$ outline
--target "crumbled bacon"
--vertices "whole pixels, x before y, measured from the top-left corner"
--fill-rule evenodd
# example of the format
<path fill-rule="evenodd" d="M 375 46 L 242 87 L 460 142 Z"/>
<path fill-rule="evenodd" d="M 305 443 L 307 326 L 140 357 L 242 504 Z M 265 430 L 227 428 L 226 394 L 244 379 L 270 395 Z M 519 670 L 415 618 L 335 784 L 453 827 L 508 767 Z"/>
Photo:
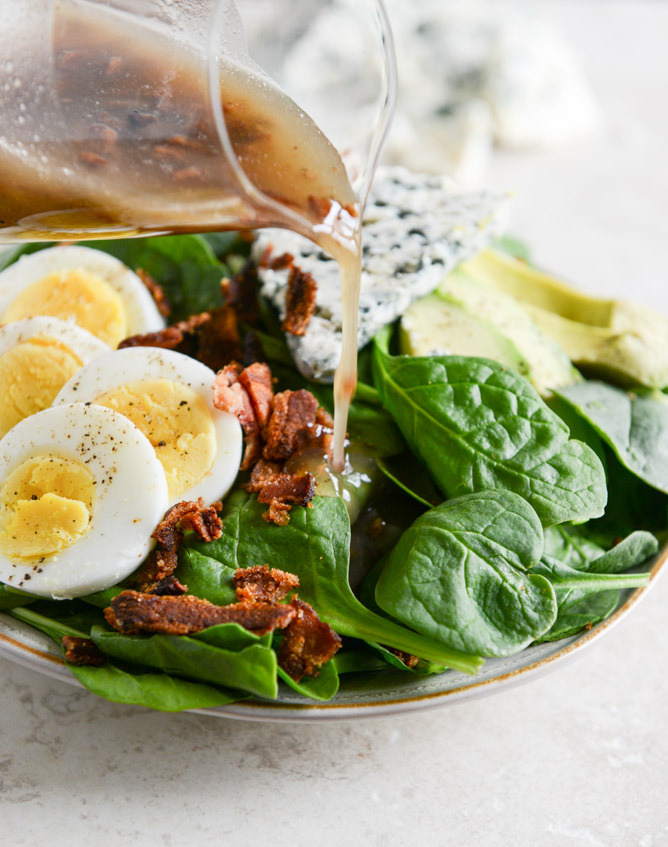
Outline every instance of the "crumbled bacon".
<path fill-rule="evenodd" d="M 302 389 L 297 391 L 285 391 L 275 395 L 271 418 L 263 433 L 266 444 L 263 450 L 263 457 L 271 461 L 285 461 L 301 448 L 315 430 L 318 402 L 310 392 Z"/>
<path fill-rule="evenodd" d="M 64 649 L 64 657 L 66 662 L 73 665 L 81 666 L 85 665 L 94 666 L 99 666 L 103 664 L 105 660 L 105 656 L 90 638 L 86 638 L 69 636 L 65 636 L 60 640 Z"/>
<path fill-rule="evenodd" d="M 415 667 L 419 661 L 418 657 L 400 650 L 390 648 L 390 652 L 396 656 L 404 665 L 411 669 Z"/>
<path fill-rule="evenodd" d="M 160 596 L 178 596 L 188 594 L 188 588 L 179 581 L 173 574 L 162 579 L 156 583 L 149 593 Z"/>
<path fill-rule="evenodd" d="M 311 274 L 303 271 L 294 264 L 289 272 L 286 296 L 286 314 L 282 324 L 283 331 L 288 332 L 296 336 L 304 335 L 316 308 L 316 298 L 317 286 L 315 280 Z"/>
<path fill-rule="evenodd" d="M 241 465 L 242 470 L 250 469 L 261 457 L 262 449 L 262 441 L 260 429 L 250 396 L 239 380 L 239 376 L 242 371 L 241 366 L 233 362 L 218 372 L 213 385 L 213 403 L 216 408 L 235 415 L 242 426 L 246 440 L 246 446 Z"/>
<path fill-rule="evenodd" d="M 273 245 L 268 245 L 262 254 L 258 263 L 259 267 L 277 271 L 291 267 L 294 261 L 294 256 L 286 251 L 272 259 Z"/>
<path fill-rule="evenodd" d="M 314 476 L 310 473 L 293 473 L 283 472 L 279 464 L 260 460 L 255 466 L 251 475 L 251 481 L 245 486 L 250 493 L 257 493 L 259 503 L 270 506 L 268 511 L 263 516 L 267 521 L 282 525 L 286 525 L 289 521 L 289 513 L 293 505 L 307 506 L 315 495 L 316 484 Z"/>
<path fill-rule="evenodd" d="M 274 401 L 273 381 L 271 371 L 267 364 L 257 362 L 243 369 L 238 376 L 238 380 L 249 396 L 258 426 L 262 430 L 268 425 L 272 412 Z"/>
<path fill-rule="evenodd" d="M 194 531 L 202 541 L 210 541 L 218 539 L 222 533 L 222 522 L 218 515 L 222 508 L 220 501 L 207 506 L 201 497 L 196 501 L 183 501 L 176 504 L 168 510 L 152 534 L 157 543 L 155 548 L 148 556 L 144 565 L 134 579 L 134 583 L 140 586 L 145 591 L 155 592 L 156 588 L 174 573 L 178 564 L 177 552 L 182 543 L 185 531 Z"/>
<path fill-rule="evenodd" d="M 259 317 L 258 300 L 259 280 L 256 266 L 249 259 L 238 273 L 229 278 L 224 278 L 221 283 L 225 302 L 233 308 L 239 320 L 252 325 L 256 323 Z"/>
<path fill-rule="evenodd" d="M 154 633 L 185 635 L 197 632 L 212 626 L 224 623 L 236 623 L 258 635 L 264 635 L 278 628 L 284 629 L 296 617 L 297 609 L 288 605 L 248 601 L 221 607 L 192 595 L 178 596 L 161 596 L 133 591 L 124 591 L 115 597 L 104 611 L 105 619 L 116 630 L 127 634 Z"/>
<path fill-rule="evenodd" d="M 241 358 L 242 354 L 241 341 L 237 325 L 237 317 L 233 307 L 227 304 L 211 311 L 210 320 L 203 324 L 198 333 L 198 340 L 197 359 L 215 371 L 221 369 L 231 361 Z"/>
<path fill-rule="evenodd" d="M 136 273 L 147 289 L 154 301 L 161 315 L 167 318 L 171 311 L 171 306 L 162 288 L 153 278 L 148 272 L 141 268 L 137 268 Z"/>
<path fill-rule="evenodd" d="M 201 327 L 210 320 L 210 313 L 203 313 L 192 316 L 188 319 L 167 327 L 163 330 L 128 337 L 119 343 L 118 349 L 141 346 L 156 347 L 175 350 L 192 356 L 196 351 L 196 336 Z"/>
<path fill-rule="evenodd" d="M 321 621 L 313 608 L 295 596 L 291 602 L 291 606 L 296 612 L 295 616 L 284 631 L 278 654 L 279 665 L 296 681 L 300 681 L 304 676 L 317 676 L 320 667 L 331 659 L 341 646 L 341 637 L 326 623 Z"/>
<path fill-rule="evenodd" d="M 284 599 L 289 592 L 299 587 L 299 578 L 293 574 L 277 569 L 270 569 L 266 566 L 257 566 L 241 569 L 237 569 L 233 578 L 237 596 L 240 601 L 254 601 L 272 603 L 277 603 Z"/>

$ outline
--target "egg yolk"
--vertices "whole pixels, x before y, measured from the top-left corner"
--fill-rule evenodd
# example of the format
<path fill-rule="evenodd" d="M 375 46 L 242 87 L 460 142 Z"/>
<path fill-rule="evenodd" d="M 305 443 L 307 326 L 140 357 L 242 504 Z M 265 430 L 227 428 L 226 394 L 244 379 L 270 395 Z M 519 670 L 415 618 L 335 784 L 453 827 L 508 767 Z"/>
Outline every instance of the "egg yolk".
<path fill-rule="evenodd" d="M 3 316 L 4 323 L 42 315 L 71 320 L 114 348 L 128 335 L 126 315 L 122 300 L 115 290 L 101 278 L 83 269 L 66 269 L 52 272 L 23 290 L 12 303 Z"/>
<path fill-rule="evenodd" d="M 95 497 L 94 477 L 81 462 L 47 454 L 24 460 L 5 480 L 0 490 L 0 551 L 9 558 L 28 559 L 47 557 L 62 551 L 74 544 L 88 531 Z"/>
<path fill-rule="evenodd" d="M 113 409 L 128 417 L 144 434 L 150 441 L 165 471 L 170 498 L 176 498 L 200 482 L 212 468 L 216 453 L 216 435 L 212 417 L 204 401 L 189 386 L 166 379 L 136 381 L 119 387 L 96 398 L 95 402 Z"/>
<path fill-rule="evenodd" d="M 71 349 L 56 339 L 46 336 L 36 336 L 13 347 L 0 356 L 0 384 L 3 396 L 0 406 L 0 437 L 4 436 L 17 423 L 30 415 L 49 407 L 62 386 L 82 367 L 83 363 Z"/>

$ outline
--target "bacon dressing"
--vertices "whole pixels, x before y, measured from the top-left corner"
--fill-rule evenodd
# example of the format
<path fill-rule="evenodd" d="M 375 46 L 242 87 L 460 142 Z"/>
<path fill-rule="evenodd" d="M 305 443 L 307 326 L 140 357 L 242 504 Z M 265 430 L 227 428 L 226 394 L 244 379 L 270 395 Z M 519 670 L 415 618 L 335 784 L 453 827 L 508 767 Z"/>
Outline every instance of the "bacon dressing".
<path fill-rule="evenodd" d="M 46 87 L 44 64 L 35 66 L 33 77 L 24 77 L 21 88 L 6 95 L 19 115 L 19 99 L 28 90 L 52 89 L 42 99 L 41 113 L 15 126 L 11 141 L 0 136 L 0 240 L 74 240 L 277 226 L 292 229 L 316 242 L 340 264 L 343 313 L 343 349 L 335 380 L 335 427 L 334 466 L 343 470 L 347 414 L 357 380 L 357 317 L 360 277 L 360 208 L 339 154 L 312 120 L 267 78 L 231 62 L 220 67 L 222 111 L 236 162 L 230 162 L 222 146 L 209 93 L 206 60 L 158 30 L 129 26 L 121 16 L 98 7 L 95 11 L 75 0 L 63 1 L 53 24 L 53 61 Z"/>

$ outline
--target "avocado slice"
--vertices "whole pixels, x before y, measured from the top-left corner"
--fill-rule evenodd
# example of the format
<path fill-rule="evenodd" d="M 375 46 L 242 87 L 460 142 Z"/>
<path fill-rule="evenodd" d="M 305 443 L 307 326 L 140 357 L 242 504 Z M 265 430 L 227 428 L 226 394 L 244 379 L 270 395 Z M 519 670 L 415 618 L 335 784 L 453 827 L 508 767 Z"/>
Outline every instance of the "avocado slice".
<path fill-rule="evenodd" d="M 541 332 L 521 305 L 512 297 L 478 282 L 462 270 L 461 266 L 446 277 L 435 293 L 412 304 L 402 319 L 400 330 L 401 351 L 413 355 L 427 355 L 441 352 L 490 358 L 509 366 L 528 378 L 541 395 L 549 395 L 551 390 L 572 384 L 582 379 L 566 355 L 550 337 Z"/>
<path fill-rule="evenodd" d="M 528 378 L 529 366 L 517 347 L 491 322 L 477 315 L 462 303 L 437 292 L 414 302 L 403 315 L 400 325 L 399 343 L 401 352 L 413 356 L 446 355 L 476 356 L 495 360 L 517 371 Z"/>
<path fill-rule="evenodd" d="M 668 386 L 668 319 L 645 307 L 621 300 L 607 300 L 586 295 L 520 261 L 494 250 L 487 250 L 460 266 L 464 272 L 480 283 L 511 296 L 521 303 L 538 327 L 560 345 L 574 363 L 589 375 L 602 377 L 626 387 L 639 386 L 662 389 Z"/>

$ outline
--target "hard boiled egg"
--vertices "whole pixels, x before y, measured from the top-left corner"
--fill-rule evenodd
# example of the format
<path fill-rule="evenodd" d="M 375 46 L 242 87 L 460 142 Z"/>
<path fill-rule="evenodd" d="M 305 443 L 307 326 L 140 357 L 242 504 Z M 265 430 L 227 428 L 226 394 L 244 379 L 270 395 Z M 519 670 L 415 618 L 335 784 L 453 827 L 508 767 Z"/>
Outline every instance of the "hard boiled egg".
<path fill-rule="evenodd" d="M 242 432 L 236 417 L 215 408 L 212 401 L 213 371 L 194 359 L 176 352 L 159 348 L 135 347 L 115 351 L 92 361 L 79 371 L 61 390 L 54 401 L 54 405 L 83 400 L 106 406 L 128 417 L 149 439 L 164 469 L 168 484 L 170 505 L 180 501 L 201 497 L 208 503 L 224 496 L 231 487 L 238 473 L 242 455 Z"/>
<path fill-rule="evenodd" d="M 160 330 L 166 325 L 150 294 L 138 276 L 115 257 L 98 250 L 77 246 L 57 246 L 24 256 L 0 274 L 0 323 L 7 323 L 39 315 L 46 315 L 73 321 L 113 348 L 128 336 Z"/>
<path fill-rule="evenodd" d="M 137 568 L 152 547 L 151 534 L 167 509 L 167 488 L 164 473 L 148 440 L 126 417 L 106 407 L 86 404 L 72 404 L 49 408 L 19 422 L 0 442 L 0 582 L 38 595 L 59 599 L 80 596 L 114 585 Z"/>
<path fill-rule="evenodd" d="M 22 320 L 0 327 L 0 391 L 3 399 L 0 405 L 0 438 L 23 418 L 49 407 L 60 389 L 85 363 L 110 350 L 109 346 L 85 330 L 72 323 L 49 317 L 37 317 Z"/>

